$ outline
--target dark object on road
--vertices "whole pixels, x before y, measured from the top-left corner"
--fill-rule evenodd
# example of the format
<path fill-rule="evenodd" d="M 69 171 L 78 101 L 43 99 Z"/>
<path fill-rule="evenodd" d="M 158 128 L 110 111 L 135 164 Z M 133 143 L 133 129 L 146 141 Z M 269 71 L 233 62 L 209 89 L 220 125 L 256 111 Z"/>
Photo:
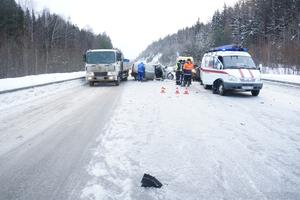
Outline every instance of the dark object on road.
<path fill-rule="evenodd" d="M 144 175 L 141 181 L 142 184 L 141 187 L 151 187 L 160 188 L 162 187 L 162 183 L 161 183 L 154 177 L 148 174 L 144 174 Z"/>

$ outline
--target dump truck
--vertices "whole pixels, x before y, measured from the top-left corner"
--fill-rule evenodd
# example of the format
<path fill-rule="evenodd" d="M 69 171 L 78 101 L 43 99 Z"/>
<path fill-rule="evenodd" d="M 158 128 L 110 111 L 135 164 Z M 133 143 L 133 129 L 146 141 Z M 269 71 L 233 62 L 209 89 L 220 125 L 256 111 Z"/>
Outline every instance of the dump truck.
<path fill-rule="evenodd" d="M 87 50 L 84 56 L 85 67 L 86 73 L 86 79 L 89 83 L 90 86 L 94 86 L 95 82 L 112 82 L 118 86 L 122 80 L 126 81 L 129 75 L 129 66 L 130 65 L 126 64 L 129 60 L 125 59 L 125 63 L 124 65 L 124 59 L 123 55 L 121 51 L 116 49 L 94 49 L 90 50 Z"/>

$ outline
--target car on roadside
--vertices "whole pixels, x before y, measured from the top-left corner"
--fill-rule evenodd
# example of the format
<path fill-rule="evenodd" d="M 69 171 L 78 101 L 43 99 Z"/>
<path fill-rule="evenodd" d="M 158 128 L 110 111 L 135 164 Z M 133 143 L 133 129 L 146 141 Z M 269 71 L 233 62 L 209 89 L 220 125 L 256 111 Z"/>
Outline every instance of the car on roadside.
<path fill-rule="evenodd" d="M 251 56 L 246 49 L 236 45 L 224 45 L 226 46 L 217 47 L 212 49 L 204 54 L 201 65 L 200 72 L 200 81 L 203 85 L 205 89 L 212 89 L 213 93 L 217 93 L 221 95 L 226 95 L 230 91 L 236 90 L 239 91 L 250 91 L 253 96 L 258 96 L 263 85 L 259 68 L 255 64 Z"/>
<path fill-rule="evenodd" d="M 145 80 L 154 80 L 155 76 L 155 70 L 153 65 L 146 63 L 144 63 L 145 68 L 144 79 Z M 132 66 L 131 71 L 131 75 L 136 81 L 138 76 L 137 70 L 138 72 L 138 64 L 141 62 L 135 62 Z"/>

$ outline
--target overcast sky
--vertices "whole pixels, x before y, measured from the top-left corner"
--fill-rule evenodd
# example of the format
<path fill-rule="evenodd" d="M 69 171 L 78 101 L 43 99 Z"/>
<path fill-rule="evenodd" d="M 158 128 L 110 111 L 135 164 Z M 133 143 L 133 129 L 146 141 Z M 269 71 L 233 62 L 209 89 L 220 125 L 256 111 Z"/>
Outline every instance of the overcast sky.
<path fill-rule="evenodd" d="M 65 18 L 70 18 L 73 24 L 77 24 L 80 28 L 89 27 L 96 33 L 106 32 L 111 38 L 114 46 L 122 50 L 125 56 L 131 59 L 135 58 L 151 43 L 170 34 L 176 33 L 179 29 L 194 25 L 199 17 L 201 22 L 206 22 L 211 19 L 214 12 L 218 9 L 222 9 L 224 5 L 232 5 L 239 0 L 33 0 L 35 10 L 41 10 L 47 7 L 51 12 L 59 14 Z"/>

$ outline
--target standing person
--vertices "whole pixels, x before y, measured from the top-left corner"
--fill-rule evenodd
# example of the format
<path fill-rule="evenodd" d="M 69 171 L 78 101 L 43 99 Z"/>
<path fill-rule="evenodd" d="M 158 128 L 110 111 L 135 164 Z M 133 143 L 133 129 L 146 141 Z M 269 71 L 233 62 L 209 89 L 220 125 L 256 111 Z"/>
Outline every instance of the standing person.
<path fill-rule="evenodd" d="M 181 85 L 181 81 L 182 69 L 182 60 L 179 60 L 176 64 L 176 69 L 175 67 L 176 75 L 175 73 L 176 77 L 176 85 Z"/>
<path fill-rule="evenodd" d="M 192 63 L 191 59 L 187 59 L 187 62 L 183 65 L 184 77 L 184 86 L 187 86 L 185 85 L 189 86 L 191 84 L 192 70 L 194 67 L 193 63 Z"/>
<path fill-rule="evenodd" d="M 142 62 L 138 64 L 138 81 L 142 81 L 144 76 L 145 68 L 145 66 L 143 62 Z"/>
<path fill-rule="evenodd" d="M 186 61 L 184 60 L 182 60 L 181 63 L 182 71 L 180 75 L 180 85 L 183 86 L 183 85 L 184 79 L 183 81 L 184 77 L 184 74 L 183 67 Z"/>

